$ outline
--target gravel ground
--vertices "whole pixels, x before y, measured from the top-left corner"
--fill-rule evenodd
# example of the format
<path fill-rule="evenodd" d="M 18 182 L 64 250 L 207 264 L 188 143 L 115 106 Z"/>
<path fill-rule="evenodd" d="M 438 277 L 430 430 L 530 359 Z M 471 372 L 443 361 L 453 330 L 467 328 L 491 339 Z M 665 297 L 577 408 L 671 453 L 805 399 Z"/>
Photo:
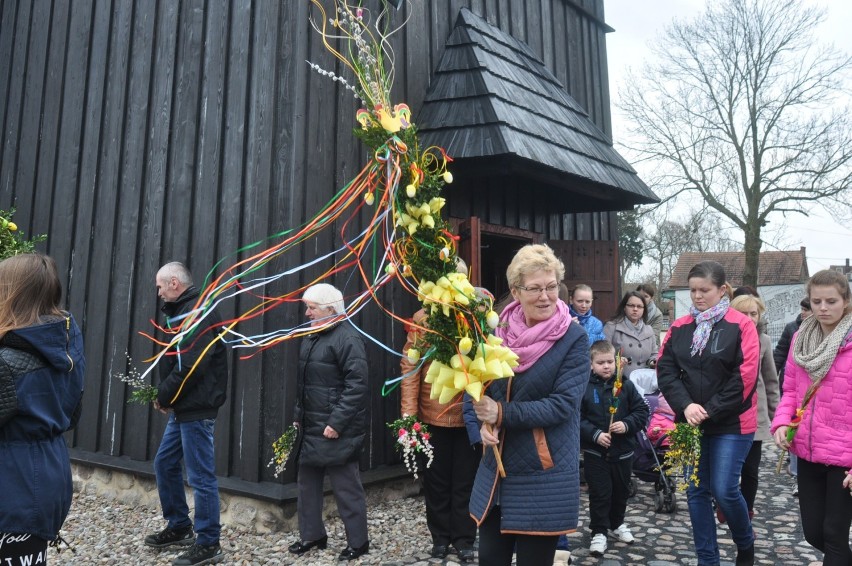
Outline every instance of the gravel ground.
<path fill-rule="evenodd" d="M 162 530 L 165 524 L 158 509 L 146 507 L 131 507 L 117 502 L 107 501 L 93 494 L 77 493 L 69 515 L 62 529 L 62 535 L 74 549 L 72 553 L 64 544 L 60 553 L 50 550 L 49 561 L 50 565 L 70 565 L 109 564 L 134 565 L 140 564 L 167 565 L 179 554 L 178 550 L 159 551 L 146 547 L 143 543 L 144 535 Z M 428 560 L 428 554 L 430 537 L 425 523 L 425 509 L 422 497 L 413 497 L 387 503 L 368 509 L 368 518 L 371 546 L 369 554 L 349 564 L 414 564 L 443 563 L 439 560 Z M 338 517 L 326 521 L 329 537 L 329 546 L 325 551 L 312 550 L 302 558 L 292 557 L 287 551 L 287 547 L 298 538 L 298 531 L 258 535 L 230 526 L 223 526 L 221 544 L 226 555 L 223 564 L 246 565 L 277 565 L 298 564 L 302 566 L 319 566 L 337 563 L 337 555 L 346 546 L 343 526 Z"/>
<path fill-rule="evenodd" d="M 144 546 L 143 537 L 166 526 L 158 507 L 132 507 L 88 493 L 77 493 L 61 535 L 75 548 L 76 554 L 64 549 L 58 556 L 54 550 L 49 551 L 50 565 L 169 565 L 179 551 L 157 551 Z M 581 491 L 579 530 L 569 536 L 575 566 L 695 566 L 694 548 L 684 493 L 678 494 L 678 510 L 674 513 L 654 513 L 654 489 L 651 483 L 639 482 L 637 495 L 629 501 L 626 520 L 636 537 L 636 544 L 628 545 L 611 539 L 605 556 L 600 558 L 589 555 L 588 496 L 586 489 Z M 823 557 L 805 542 L 800 525 L 797 499 L 792 495 L 793 479 L 786 474 L 776 475 L 777 449 L 764 446 L 760 487 L 755 506 L 756 564 L 769 566 L 784 564 L 819 566 Z M 379 564 L 385 566 L 408 566 L 457 565 L 453 554 L 446 560 L 428 558 L 431 539 L 425 523 L 425 510 L 422 495 L 376 505 L 367 510 L 372 551 L 352 564 Z M 330 545 L 326 551 L 313 550 L 300 558 L 291 556 L 286 549 L 298 536 L 297 531 L 258 535 L 230 525 L 223 528 L 221 541 L 227 565 L 284 565 L 321 566 L 338 564 L 336 557 L 345 545 L 343 526 L 338 518 L 326 521 Z M 718 525 L 718 534 L 723 566 L 732 566 L 736 551 L 726 525 Z"/>

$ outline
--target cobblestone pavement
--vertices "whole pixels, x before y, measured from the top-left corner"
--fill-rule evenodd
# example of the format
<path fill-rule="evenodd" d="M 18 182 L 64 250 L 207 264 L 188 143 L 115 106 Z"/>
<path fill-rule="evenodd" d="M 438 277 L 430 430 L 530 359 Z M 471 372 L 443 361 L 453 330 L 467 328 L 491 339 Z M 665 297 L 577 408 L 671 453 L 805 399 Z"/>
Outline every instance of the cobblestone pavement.
<path fill-rule="evenodd" d="M 143 535 L 162 529 L 164 525 L 159 509 L 139 506 L 131 507 L 87 493 L 75 494 L 75 501 L 62 533 L 77 552 L 50 550 L 49 561 L 55 565 L 123 564 L 170 564 L 177 552 L 152 550 L 142 544 Z M 628 565 L 667 566 L 696 564 L 692 550 L 691 534 L 684 494 L 678 494 L 678 510 L 673 514 L 655 513 L 652 484 L 640 482 L 638 494 L 629 501 L 627 522 L 637 540 L 631 546 L 610 539 L 609 548 L 603 558 L 590 557 L 587 549 L 590 541 L 586 492 L 582 492 L 579 530 L 570 536 L 574 564 L 607 566 Z M 820 565 L 822 556 L 805 542 L 799 525 L 798 502 L 792 494 L 794 480 L 786 474 L 776 475 L 774 470 L 779 452 L 773 447 L 765 445 L 754 525 L 756 533 L 756 564 Z M 443 560 L 429 558 L 430 539 L 425 522 L 425 511 L 422 496 L 385 503 L 368 510 L 371 545 L 370 553 L 351 563 L 391 566 L 457 565 L 455 554 Z M 313 550 L 300 558 L 289 555 L 286 547 L 299 536 L 296 532 L 253 534 L 232 526 L 223 527 L 221 540 L 226 556 L 223 564 L 324 566 L 337 563 L 336 557 L 345 544 L 343 528 L 338 518 L 328 519 L 329 545 L 326 551 Z M 726 525 L 720 525 L 718 531 L 723 565 L 733 565 L 735 550 Z"/>
<path fill-rule="evenodd" d="M 640 482 L 638 493 L 629 501 L 626 521 L 637 540 L 631 545 L 609 539 L 607 553 L 601 558 L 591 556 L 588 551 L 590 534 L 586 527 L 588 520 L 588 498 L 585 489 L 581 496 L 580 524 L 577 532 L 569 536 L 573 565 L 619 566 L 624 565 L 665 566 L 696 565 L 685 493 L 677 493 L 678 510 L 672 514 L 654 512 L 654 484 Z M 793 494 L 795 479 L 786 473 L 775 474 L 779 451 L 765 442 L 760 473 L 760 483 L 755 508 L 756 513 L 753 524 L 757 539 L 755 545 L 755 565 L 777 565 L 816 566 L 822 564 L 822 554 L 814 549 L 804 540 L 799 517 L 798 499 Z M 726 525 L 718 525 L 717 533 L 723 565 L 733 566 L 736 550 Z M 416 556 L 407 560 L 385 563 L 397 565 L 455 564 Z"/>

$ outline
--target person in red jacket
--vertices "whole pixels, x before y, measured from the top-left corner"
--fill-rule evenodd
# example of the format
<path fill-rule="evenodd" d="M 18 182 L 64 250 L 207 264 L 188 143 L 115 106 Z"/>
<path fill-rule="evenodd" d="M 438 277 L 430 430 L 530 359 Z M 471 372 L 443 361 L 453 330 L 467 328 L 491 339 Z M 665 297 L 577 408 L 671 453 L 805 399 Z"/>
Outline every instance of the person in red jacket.
<path fill-rule="evenodd" d="M 789 450 L 798 457 L 798 474 L 799 500 L 803 531 L 806 539 L 810 544 L 824 553 L 823 565 L 852 565 L 852 550 L 849 545 L 849 534 L 852 523 L 852 499 L 848 490 L 852 487 L 852 395 L 852 312 L 850 286 L 844 275 L 832 270 L 823 270 L 813 275 L 806 287 L 813 315 L 803 321 L 794 338 L 786 364 L 782 398 L 776 411 L 772 426 L 775 442 L 780 448 Z"/>
<path fill-rule="evenodd" d="M 737 547 L 736 565 L 754 564 L 754 537 L 746 503 L 739 488 L 739 478 L 757 427 L 757 401 L 756 388 L 760 345 L 756 328 L 747 316 L 731 308 L 724 269 L 717 262 L 707 261 L 695 265 L 687 274 L 692 304 L 689 314 L 676 320 L 667 332 L 658 358 L 657 371 L 659 387 L 675 413 L 678 422 L 686 422 L 701 429 L 701 452 L 698 468 L 698 481 L 687 488 L 688 505 L 699 566 L 720 564 L 720 557 L 712 502 L 713 498 L 727 518 L 732 537 Z"/>

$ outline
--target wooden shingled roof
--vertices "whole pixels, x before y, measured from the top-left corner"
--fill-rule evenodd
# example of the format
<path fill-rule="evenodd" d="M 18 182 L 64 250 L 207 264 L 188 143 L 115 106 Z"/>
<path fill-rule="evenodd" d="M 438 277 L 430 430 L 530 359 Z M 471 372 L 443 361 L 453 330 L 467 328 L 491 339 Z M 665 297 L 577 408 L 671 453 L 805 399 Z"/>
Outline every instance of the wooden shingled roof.
<path fill-rule="evenodd" d="M 798 250 L 760 252 L 758 275 L 758 286 L 781 285 L 803 283 L 809 279 L 805 247 Z M 702 261 L 718 261 L 724 268 L 728 281 L 735 287 L 741 285 L 744 270 L 745 256 L 744 252 L 688 252 L 680 255 L 669 283 L 669 288 L 675 289 L 688 287 L 687 275 L 690 269 L 696 264 Z"/>
<path fill-rule="evenodd" d="M 599 210 L 629 209 L 634 205 L 658 202 L 657 198 L 626 160 L 615 151 L 609 138 L 594 122 L 528 45 L 495 27 L 463 7 L 439 62 L 417 121 L 425 144 L 442 146 L 455 160 L 500 157 L 500 164 L 515 163 L 517 171 L 551 170 L 551 184 L 562 185 L 566 191 L 580 191 L 599 200 Z"/>

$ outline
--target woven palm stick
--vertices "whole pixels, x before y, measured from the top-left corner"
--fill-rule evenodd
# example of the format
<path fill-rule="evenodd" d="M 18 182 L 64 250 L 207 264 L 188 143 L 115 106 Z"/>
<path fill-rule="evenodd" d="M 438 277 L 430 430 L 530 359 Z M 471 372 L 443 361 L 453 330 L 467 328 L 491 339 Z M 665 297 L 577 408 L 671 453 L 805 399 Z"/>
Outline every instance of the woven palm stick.
<path fill-rule="evenodd" d="M 776 470 L 776 474 L 780 474 L 782 469 L 785 458 L 788 454 L 790 450 L 781 450 L 780 453 L 779 459 L 777 463 Z"/>
<path fill-rule="evenodd" d="M 498 472 L 501 478 L 505 478 L 506 474 L 505 470 L 503 466 L 501 455 L 497 444 L 492 446 L 493 453 L 496 461 Z M 486 425 L 491 433 L 493 434 L 493 427 L 490 425 Z"/>

